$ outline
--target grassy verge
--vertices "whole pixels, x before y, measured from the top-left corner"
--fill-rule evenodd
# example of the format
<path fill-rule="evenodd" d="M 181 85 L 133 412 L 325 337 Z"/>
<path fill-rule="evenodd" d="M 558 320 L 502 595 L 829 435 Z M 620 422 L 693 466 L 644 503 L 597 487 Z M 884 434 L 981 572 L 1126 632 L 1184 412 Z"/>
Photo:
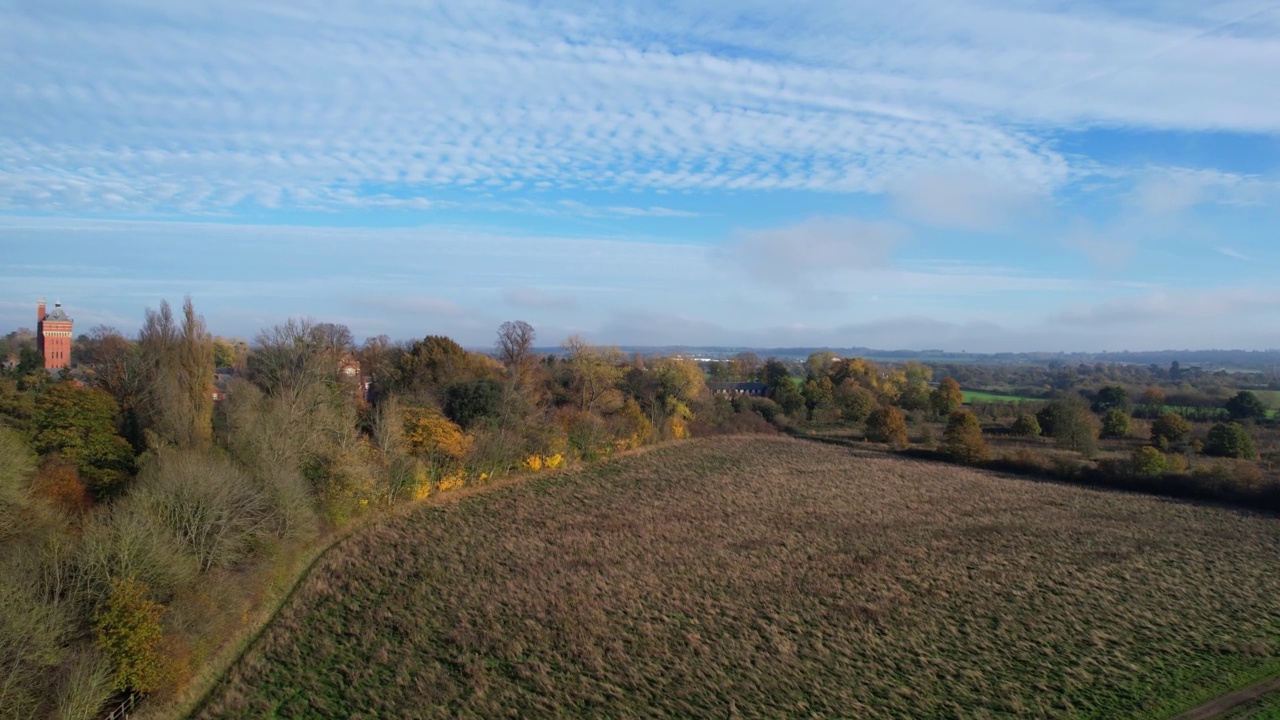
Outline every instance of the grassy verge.
<path fill-rule="evenodd" d="M 200 716 L 707 716 L 766 717 L 803 714 L 879 717 L 1029 716 L 1036 717 L 1164 717 L 1276 670 L 1280 625 L 1274 598 L 1280 596 L 1280 521 L 1227 509 L 1022 480 L 973 470 L 780 438 L 718 438 L 662 448 L 638 457 L 421 509 L 356 535 L 323 558 L 285 607 L 210 698 Z"/>

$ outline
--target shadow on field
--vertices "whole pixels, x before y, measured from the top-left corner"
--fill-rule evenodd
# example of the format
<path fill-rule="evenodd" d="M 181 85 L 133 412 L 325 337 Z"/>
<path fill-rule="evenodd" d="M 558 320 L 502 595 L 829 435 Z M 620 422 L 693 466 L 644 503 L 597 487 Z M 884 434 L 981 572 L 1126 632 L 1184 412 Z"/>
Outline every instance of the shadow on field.
<path fill-rule="evenodd" d="M 1204 473 L 1180 474 L 1169 473 L 1152 477 L 1136 476 L 1116 465 L 1048 464 L 1005 457 L 991 460 L 972 467 L 1022 479 L 1058 485 L 1084 486 L 1089 488 L 1133 494 L 1152 495 L 1168 499 L 1241 511 L 1267 517 L 1280 517 L 1280 484 L 1269 481 L 1245 481 L 1214 469 Z M 836 437 L 792 433 L 791 437 L 811 442 L 848 448 L 858 457 L 898 456 L 927 462 L 958 466 L 945 452 L 917 447 L 899 449 L 869 447 L 865 441 Z"/>

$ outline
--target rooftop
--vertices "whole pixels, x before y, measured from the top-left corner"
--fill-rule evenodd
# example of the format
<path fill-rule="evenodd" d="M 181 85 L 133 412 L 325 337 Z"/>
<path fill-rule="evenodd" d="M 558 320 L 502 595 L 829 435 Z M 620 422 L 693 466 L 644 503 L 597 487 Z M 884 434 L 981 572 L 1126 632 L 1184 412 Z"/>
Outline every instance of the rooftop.
<path fill-rule="evenodd" d="M 52 311 L 45 314 L 44 321 L 49 322 L 72 322 L 72 320 L 62 308 L 61 303 L 56 303 Z"/>

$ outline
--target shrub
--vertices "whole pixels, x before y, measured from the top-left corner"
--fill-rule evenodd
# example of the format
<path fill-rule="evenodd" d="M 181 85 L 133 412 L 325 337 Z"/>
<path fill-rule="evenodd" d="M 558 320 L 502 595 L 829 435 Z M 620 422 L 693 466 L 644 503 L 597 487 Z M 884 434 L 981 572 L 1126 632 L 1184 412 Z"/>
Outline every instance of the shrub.
<path fill-rule="evenodd" d="M 1106 411 L 1102 421 L 1102 437 L 1109 438 L 1125 438 L 1130 436 L 1132 432 L 1132 421 L 1130 415 L 1122 409 L 1114 408 Z"/>
<path fill-rule="evenodd" d="M 1239 462 L 1232 465 L 1232 478 L 1238 490 L 1254 493 L 1261 489 L 1269 482 L 1263 470 L 1254 462 Z"/>
<path fill-rule="evenodd" d="M 1253 459 L 1256 455 L 1254 440 L 1243 426 L 1237 423 L 1219 423 L 1213 426 L 1209 432 L 1204 447 L 1204 453 L 1212 456 L 1245 459 Z"/>
<path fill-rule="evenodd" d="M 885 443 L 896 446 L 905 446 L 909 444 L 904 414 L 898 408 L 891 406 L 884 406 L 872 412 L 867 421 L 867 438 L 874 442 Z"/>
<path fill-rule="evenodd" d="M 1133 452 L 1130 461 L 1131 472 L 1138 477 L 1157 477 L 1166 473 L 1169 468 L 1168 460 L 1160 450 L 1152 446 L 1143 446 Z"/>
<path fill-rule="evenodd" d="M 1185 451 L 1190 447 L 1192 439 L 1192 426 L 1186 419 L 1176 413 L 1165 413 L 1154 421 L 1151 428 L 1151 439 L 1156 446 L 1165 451 Z"/>
<path fill-rule="evenodd" d="M 990 451 L 984 438 L 981 425 L 976 416 L 969 412 L 957 409 L 950 414 L 944 434 L 943 451 L 956 461 L 968 464 L 978 464 L 990 458 Z"/>
<path fill-rule="evenodd" d="M 1041 427 L 1035 415 L 1029 414 L 1023 414 L 1018 417 L 1011 427 L 1011 432 L 1015 435 L 1023 437 L 1039 437 L 1042 433 Z"/>

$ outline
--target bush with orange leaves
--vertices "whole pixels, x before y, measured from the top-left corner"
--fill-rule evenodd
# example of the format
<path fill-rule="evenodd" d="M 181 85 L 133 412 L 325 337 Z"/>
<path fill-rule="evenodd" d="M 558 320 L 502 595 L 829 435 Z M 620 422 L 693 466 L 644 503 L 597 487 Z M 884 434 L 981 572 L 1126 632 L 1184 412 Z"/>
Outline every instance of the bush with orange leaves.
<path fill-rule="evenodd" d="M 71 462 L 57 455 L 44 459 L 32 480 L 30 493 L 33 498 L 42 500 L 50 506 L 73 518 L 82 517 L 93 505 L 93 500 L 75 465 Z"/>

